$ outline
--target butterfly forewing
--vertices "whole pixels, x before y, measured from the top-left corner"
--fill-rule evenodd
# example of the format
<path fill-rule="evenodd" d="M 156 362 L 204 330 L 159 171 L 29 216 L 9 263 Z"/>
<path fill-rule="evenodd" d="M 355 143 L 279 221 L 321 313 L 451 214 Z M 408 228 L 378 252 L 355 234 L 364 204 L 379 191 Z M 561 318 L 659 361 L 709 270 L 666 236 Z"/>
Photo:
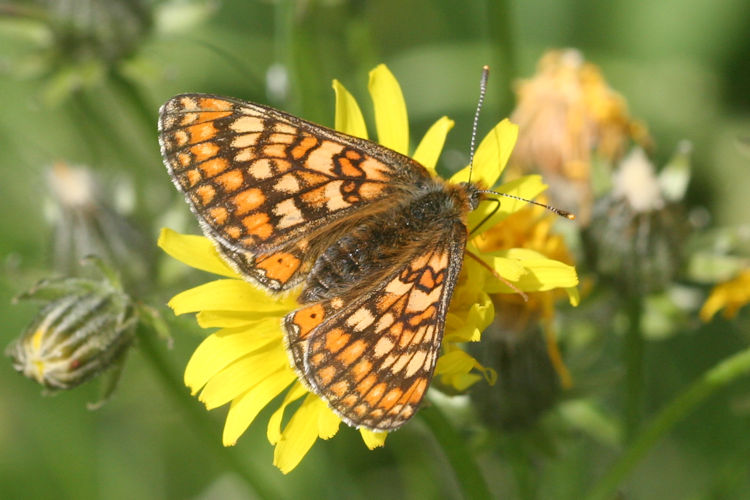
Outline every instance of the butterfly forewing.
<path fill-rule="evenodd" d="M 294 265 L 302 266 L 289 256 L 299 257 L 289 245 L 302 238 L 309 238 L 314 231 L 325 232 L 326 227 L 339 219 L 356 214 L 364 205 L 371 206 L 414 178 L 430 176 L 423 168 L 408 158 L 373 143 L 333 131 L 263 106 L 213 96 L 196 94 L 177 96 L 162 106 L 160 121 L 160 140 L 165 161 L 176 186 L 183 192 L 206 232 L 228 249 L 250 253 L 245 259 L 254 268 L 252 256 L 283 250 L 284 272 L 276 273 L 285 276 Z M 275 291 L 290 288 L 284 280 L 267 280 L 277 286 L 259 283 Z M 289 284 L 296 283 L 293 272 Z"/>

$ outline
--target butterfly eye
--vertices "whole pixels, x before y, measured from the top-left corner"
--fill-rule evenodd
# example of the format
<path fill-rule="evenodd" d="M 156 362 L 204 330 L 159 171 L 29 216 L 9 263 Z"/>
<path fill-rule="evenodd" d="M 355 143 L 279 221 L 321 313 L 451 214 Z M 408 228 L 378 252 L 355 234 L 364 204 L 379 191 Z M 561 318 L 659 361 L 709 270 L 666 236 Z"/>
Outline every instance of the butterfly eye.
<path fill-rule="evenodd" d="M 476 209 L 479 203 L 483 198 L 483 193 L 473 185 L 469 184 L 466 187 L 469 198 L 469 202 L 472 210 Z"/>

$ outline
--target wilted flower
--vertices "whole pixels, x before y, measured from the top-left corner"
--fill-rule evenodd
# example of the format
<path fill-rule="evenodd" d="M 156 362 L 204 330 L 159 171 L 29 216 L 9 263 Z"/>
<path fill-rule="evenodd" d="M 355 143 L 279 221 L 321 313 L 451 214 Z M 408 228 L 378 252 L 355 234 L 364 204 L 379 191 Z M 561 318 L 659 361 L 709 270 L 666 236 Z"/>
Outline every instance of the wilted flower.
<path fill-rule="evenodd" d="M 117 282 L 110 278 L 97 280 L 85 278 L 60 278 L 41 281 L 29 291 L 19 296 L 18 300 L 34 300 L 42 303 L 43 307 L 23 334 L 8 346 L 5 353 L 12 359 L 14 368 L 25 376 L 38 382 L 47 388 L 55 390 L 70 389 L 91 379 L 100 373 L 121 363 L 133 340 L 136 318 L 130 297 L 122 291 Z"/>
<path fill-rule="evenodd" d="M 517 87 L 517 104 L 511 119 L 519 125 L 519 138 L 510 164 L 524 172 L 540 171 L 550 185 L 549 198 L 554 205 L 576 213 L 580 225 L 588 222 L 594 195 L 592 188 L 592 165 L 597 159 L 612 164 L 621 156 L 631 138 L 641 142 L 647 142 L 647 135 L 643 126 L 631 119 L 624 99 L 609 87 L 600 71 L 595 65 L 585 62 L 581 53 L 574 49 L 548 51 L 540 60 L 536 75 L 520 82 Z"/>
<path fill-rule="evenodd" d="M 673 192 L 669 192 L 672 199 L 668 200 L 665 189 L 672 182 L 657 177 L 653 166 L 641 149 L 635 148 L 621 163 L 617 171 L 613 174 L 612 191 L 596 203 L 591 224 L 584 235 L 587 249 L 597 270 L 601 275 L 613 279 L 618 285 L 618 289 L 635 295 L 663 290 L 676 276 L 683 263 L 683 249 L 689 230 L 683 208 L 679 203 Z M 665 169 L 668 175 L 672 175 L 673 171 Z"/>
<path fill-rule="evenodd" d="M 76 275 L 81 260 L 90 255 L 95 255 L 110 266 L 116 265 L 130 289 L 142 289 L 150 283 L 150 267 L 153 263 L 153 251 L 146 245 L 144 236 L 125 218 L 125 206 L 117 206 L 116 200 L 131 196 L 126 183 L 121 183 L 113 190 L 97 180 L 92 171 L 84 167 L 71 166 L 63 162 L 58 162 L 49 170 L 48 183 L 52 198 L 47 214 L 54 231 L 53 248 L 54 268 L 64 275 Z"/>
<path fill-rule="evenodd" d="M 12 19 L 19 24 L 19 33 L 27 33 L 28 40 L 24 51 L 20 51 L 12 60 L 11 71 L 21 77 L 31 76 L 41 78 L 44 83 L 44 95 L 49 102 L 57 102 L 71 92 L 98 84 L 107 76 L 107 72 L 132 54 L 148 32 L 152 23 L 151 11 L 146 2 L 117 0 L 62 0 L 33 2 L 23 6 L 18 5 L 6 12 L 14 15 Z"/>

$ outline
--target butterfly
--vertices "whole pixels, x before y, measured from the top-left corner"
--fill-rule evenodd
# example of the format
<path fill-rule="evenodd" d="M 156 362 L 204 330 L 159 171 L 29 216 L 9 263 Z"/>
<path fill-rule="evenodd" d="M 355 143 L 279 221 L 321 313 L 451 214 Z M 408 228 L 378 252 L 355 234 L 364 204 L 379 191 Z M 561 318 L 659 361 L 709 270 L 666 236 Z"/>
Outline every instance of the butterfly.
<path fill-rule="evenodd" d="M 485 195 L 475 183 L 451 183 L 433 176 L 415 160 L 376 143 L 335 131 L 263 105 L 206 94 L 186 94 L 173 97 L 160 108 L 159 137 L 164 162 L 175 186 L 182 192 L 206 236 L 213 241 L 220 255 L 245 279 L 274 295 L 299 289 L 298 308 L 284 317 L 282 326 L 291 363 L 308 388 L 323 399 L 348 425 L 379 431 L 397 430 L 416 413 L 428 387 L 438 358 L 447 312 L 462 265 L 468 236 L 467 217 Z"/>

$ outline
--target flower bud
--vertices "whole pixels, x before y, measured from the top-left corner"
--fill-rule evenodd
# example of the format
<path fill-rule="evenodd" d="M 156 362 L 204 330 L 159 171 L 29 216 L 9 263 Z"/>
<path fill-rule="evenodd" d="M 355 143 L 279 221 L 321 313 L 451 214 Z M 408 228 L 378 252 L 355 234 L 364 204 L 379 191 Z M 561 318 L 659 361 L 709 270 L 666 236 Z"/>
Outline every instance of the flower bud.
<path fill-rule="evenodd" d="M 52 202 L 47 207 L 46 215 L 54 231 L 53 245 L 54 265 L 56 271 L 70 275 L 78 273 L 82 259 L 93 254 L 110 265 L 116 265 L 129 289 L 139 291 L 149 286 L 153 275 L 150 268 L 153 262 L 152 253 L 141 231 L 125 217 L 134 197 L 128 182 L 120 182 L 115 186 L 101 182 L 90 169 L 57 162 L 48 172 L 48 184 Z"/>
<path fill-rule="evenodd" d="M 69 389 L 87 381 L 109 367 L 118 363 L 133 341 L 136 318 L 130 298 L 111 282 L 76 278 L 64 278 L 53 280 L 44 280 L 18 299 L 42 300 L 45 304 L 24 333 L 7 347 L 6 353 L 12 360 L 14 368 L 25 376 L 35 380 L 49 389 Z"/>
<path fill-rule="evenodd" d="M 641 150 L 637 149 L 625 158 L 613 177 L 613 190 L 595 204 L 592 221 L 584 236 L 588 252 L 598 273 L 615 281 L 619 290 L 635 295 L 661 291 L 674 280 L 683 263 L 682 253 L 689 229 L 682 205 L 669 202 L 654 171 L 653 166 Z"/>
<path fill-rule="evenodd" d="M 485 422 L 499 428 L 508 430 L 527 427 L 534 423 L 542 413 L 549 409 L 557 402 L 561 388 L 559 376 L 550 358 L 547 346 L 541 328 L 529 328 L 521 332 L 502 328 L 498 330 L 490 330 L 483 336 L 481 349 L 474 353 L 478 360 L 486 366 L 496 369 L 498 373 L 497 382 L 494 387 L 484 384 L 477 384 L 470 394 Z"/>

